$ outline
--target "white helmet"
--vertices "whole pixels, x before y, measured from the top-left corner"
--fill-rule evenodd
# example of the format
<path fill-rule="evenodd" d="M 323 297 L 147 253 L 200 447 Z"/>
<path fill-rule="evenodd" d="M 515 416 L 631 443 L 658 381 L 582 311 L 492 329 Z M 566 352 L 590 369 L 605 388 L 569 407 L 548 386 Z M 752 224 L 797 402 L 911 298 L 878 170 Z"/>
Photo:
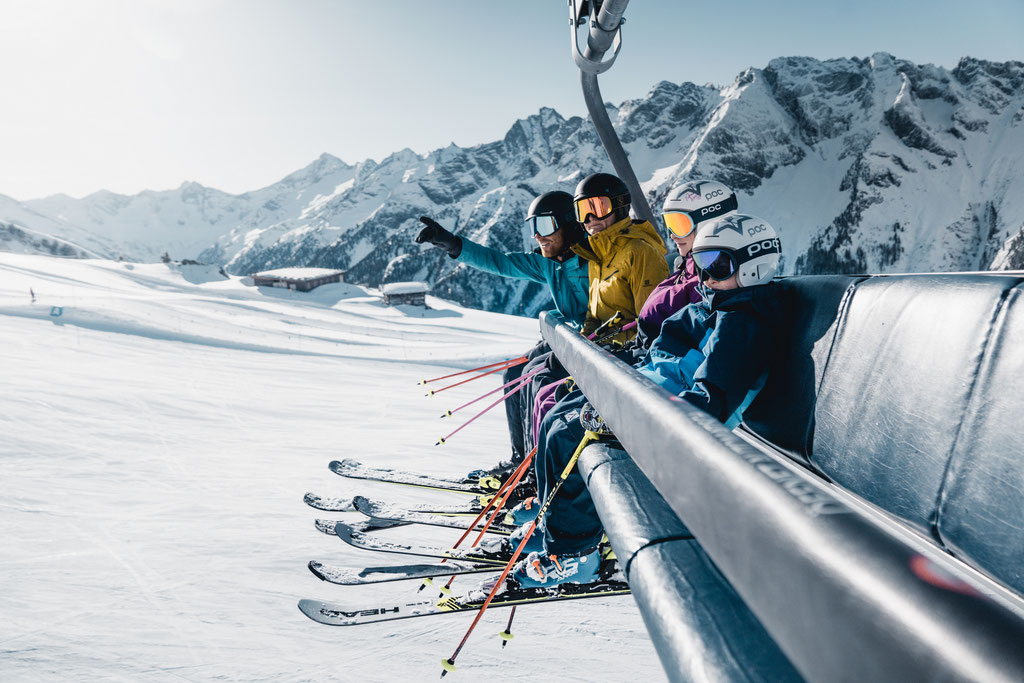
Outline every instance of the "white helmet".
<path fill-rule="evenodd" d="M 662 209 L 663 219 L 670 232 L 678 237 L 686 237 L 702 222 L 734 213 L 738 205 L 735 193 L 726 186 L 714 181 L 699 180 L 688 182 L 673 188 L 666 197 Z"/>
<path fill-rule="evenodd" d="M 763 219 L 744 214 L 735 214 L 701 226 L 693 245 L 692 256 L 702 282 L 705 278 L 705 273 L 713 279 L 724 280 L 738 272 L 737 283 L 741 288 L 764 284 L 770 281 L 777 271 L 781 252 L 780 240 L 771 225 Z"/>

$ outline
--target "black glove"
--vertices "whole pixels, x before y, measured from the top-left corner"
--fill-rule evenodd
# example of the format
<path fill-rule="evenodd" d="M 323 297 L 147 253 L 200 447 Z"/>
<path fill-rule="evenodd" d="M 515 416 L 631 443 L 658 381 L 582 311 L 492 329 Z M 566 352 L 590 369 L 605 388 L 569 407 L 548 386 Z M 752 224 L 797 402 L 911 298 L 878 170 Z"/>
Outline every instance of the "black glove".
<path fill-rule="evenodd" d="M 453 234 L 432 219 L 424 216 L 419 219 L 425 226 L 418 234 L 415 239 L 416 243 L 421 243 L 428 242 L 433 245 L 446 251 L 451 258 L 456 258 L 461 254 L 462 248 L 462 238 Z"/>

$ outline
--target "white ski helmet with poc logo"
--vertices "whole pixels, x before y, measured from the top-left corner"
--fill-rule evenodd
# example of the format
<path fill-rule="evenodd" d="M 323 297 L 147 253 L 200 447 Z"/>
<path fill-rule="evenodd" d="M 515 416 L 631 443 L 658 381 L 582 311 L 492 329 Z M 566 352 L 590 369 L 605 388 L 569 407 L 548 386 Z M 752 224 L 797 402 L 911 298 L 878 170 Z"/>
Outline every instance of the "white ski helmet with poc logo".
<path fill-rule="evenodd" d="M 738 203 L 735 193 L 725 185 L 716 181 L 696 180 L 674 187 L 667 196 L 663 204 L 662 213 L 665 224 L 671 233 L 679 237 L 685 237 L 703 222 L 732 214 L 738 209 Z"/>
<path fill-rule="evenodd" d="M 693 245 L 692 256 L 702 282 L 707 275 L 716 280 L 725 280 L 738 272 L 737 282 L 740 287 L 748 287 L 767 283 L 776 275 L 781 253 L 780 241 L 773 227 L 766 220 L 750 215 L 737 213 L 700 226 Z"/>

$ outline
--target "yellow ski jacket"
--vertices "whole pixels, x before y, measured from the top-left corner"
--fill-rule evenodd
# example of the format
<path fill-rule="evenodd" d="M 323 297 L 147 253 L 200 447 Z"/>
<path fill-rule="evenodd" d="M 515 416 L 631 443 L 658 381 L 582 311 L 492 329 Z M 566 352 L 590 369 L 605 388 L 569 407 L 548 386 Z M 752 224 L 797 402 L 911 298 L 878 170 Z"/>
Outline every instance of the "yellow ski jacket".
<path fill-rule="evenodd" d="M 645 301 L 654 288 L 670 274 L 665 257 L 667 250 L 664 243 L 650 222 L 634 222 L 627 217 L 572 247 L 573 251 L 589 262 L 589 293 L 588 310 L 583 329 L 583 334 L 590 334 L 617 312 L 622 313 L 622 324 L 635 320 Z M 635 331 L 621 336 L 628 339 Z"/>

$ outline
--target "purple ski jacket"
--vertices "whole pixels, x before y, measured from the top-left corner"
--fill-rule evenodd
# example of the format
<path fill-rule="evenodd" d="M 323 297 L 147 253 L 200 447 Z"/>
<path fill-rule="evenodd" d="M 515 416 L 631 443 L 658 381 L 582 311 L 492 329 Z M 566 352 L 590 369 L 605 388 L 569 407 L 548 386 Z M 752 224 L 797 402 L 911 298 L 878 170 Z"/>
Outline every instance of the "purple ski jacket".
<path fill-rule="evenodd" d="M 638 324 L 643 334 L 651 341 L 660 334 L 662 322 L 690 303 L 700 303 L 701 296 L 697 288 L 698 280 L 696 268 L 689 252 L 685 258 L 683 267 L 658 284 L 648 297 L 638 317 Z"/>

